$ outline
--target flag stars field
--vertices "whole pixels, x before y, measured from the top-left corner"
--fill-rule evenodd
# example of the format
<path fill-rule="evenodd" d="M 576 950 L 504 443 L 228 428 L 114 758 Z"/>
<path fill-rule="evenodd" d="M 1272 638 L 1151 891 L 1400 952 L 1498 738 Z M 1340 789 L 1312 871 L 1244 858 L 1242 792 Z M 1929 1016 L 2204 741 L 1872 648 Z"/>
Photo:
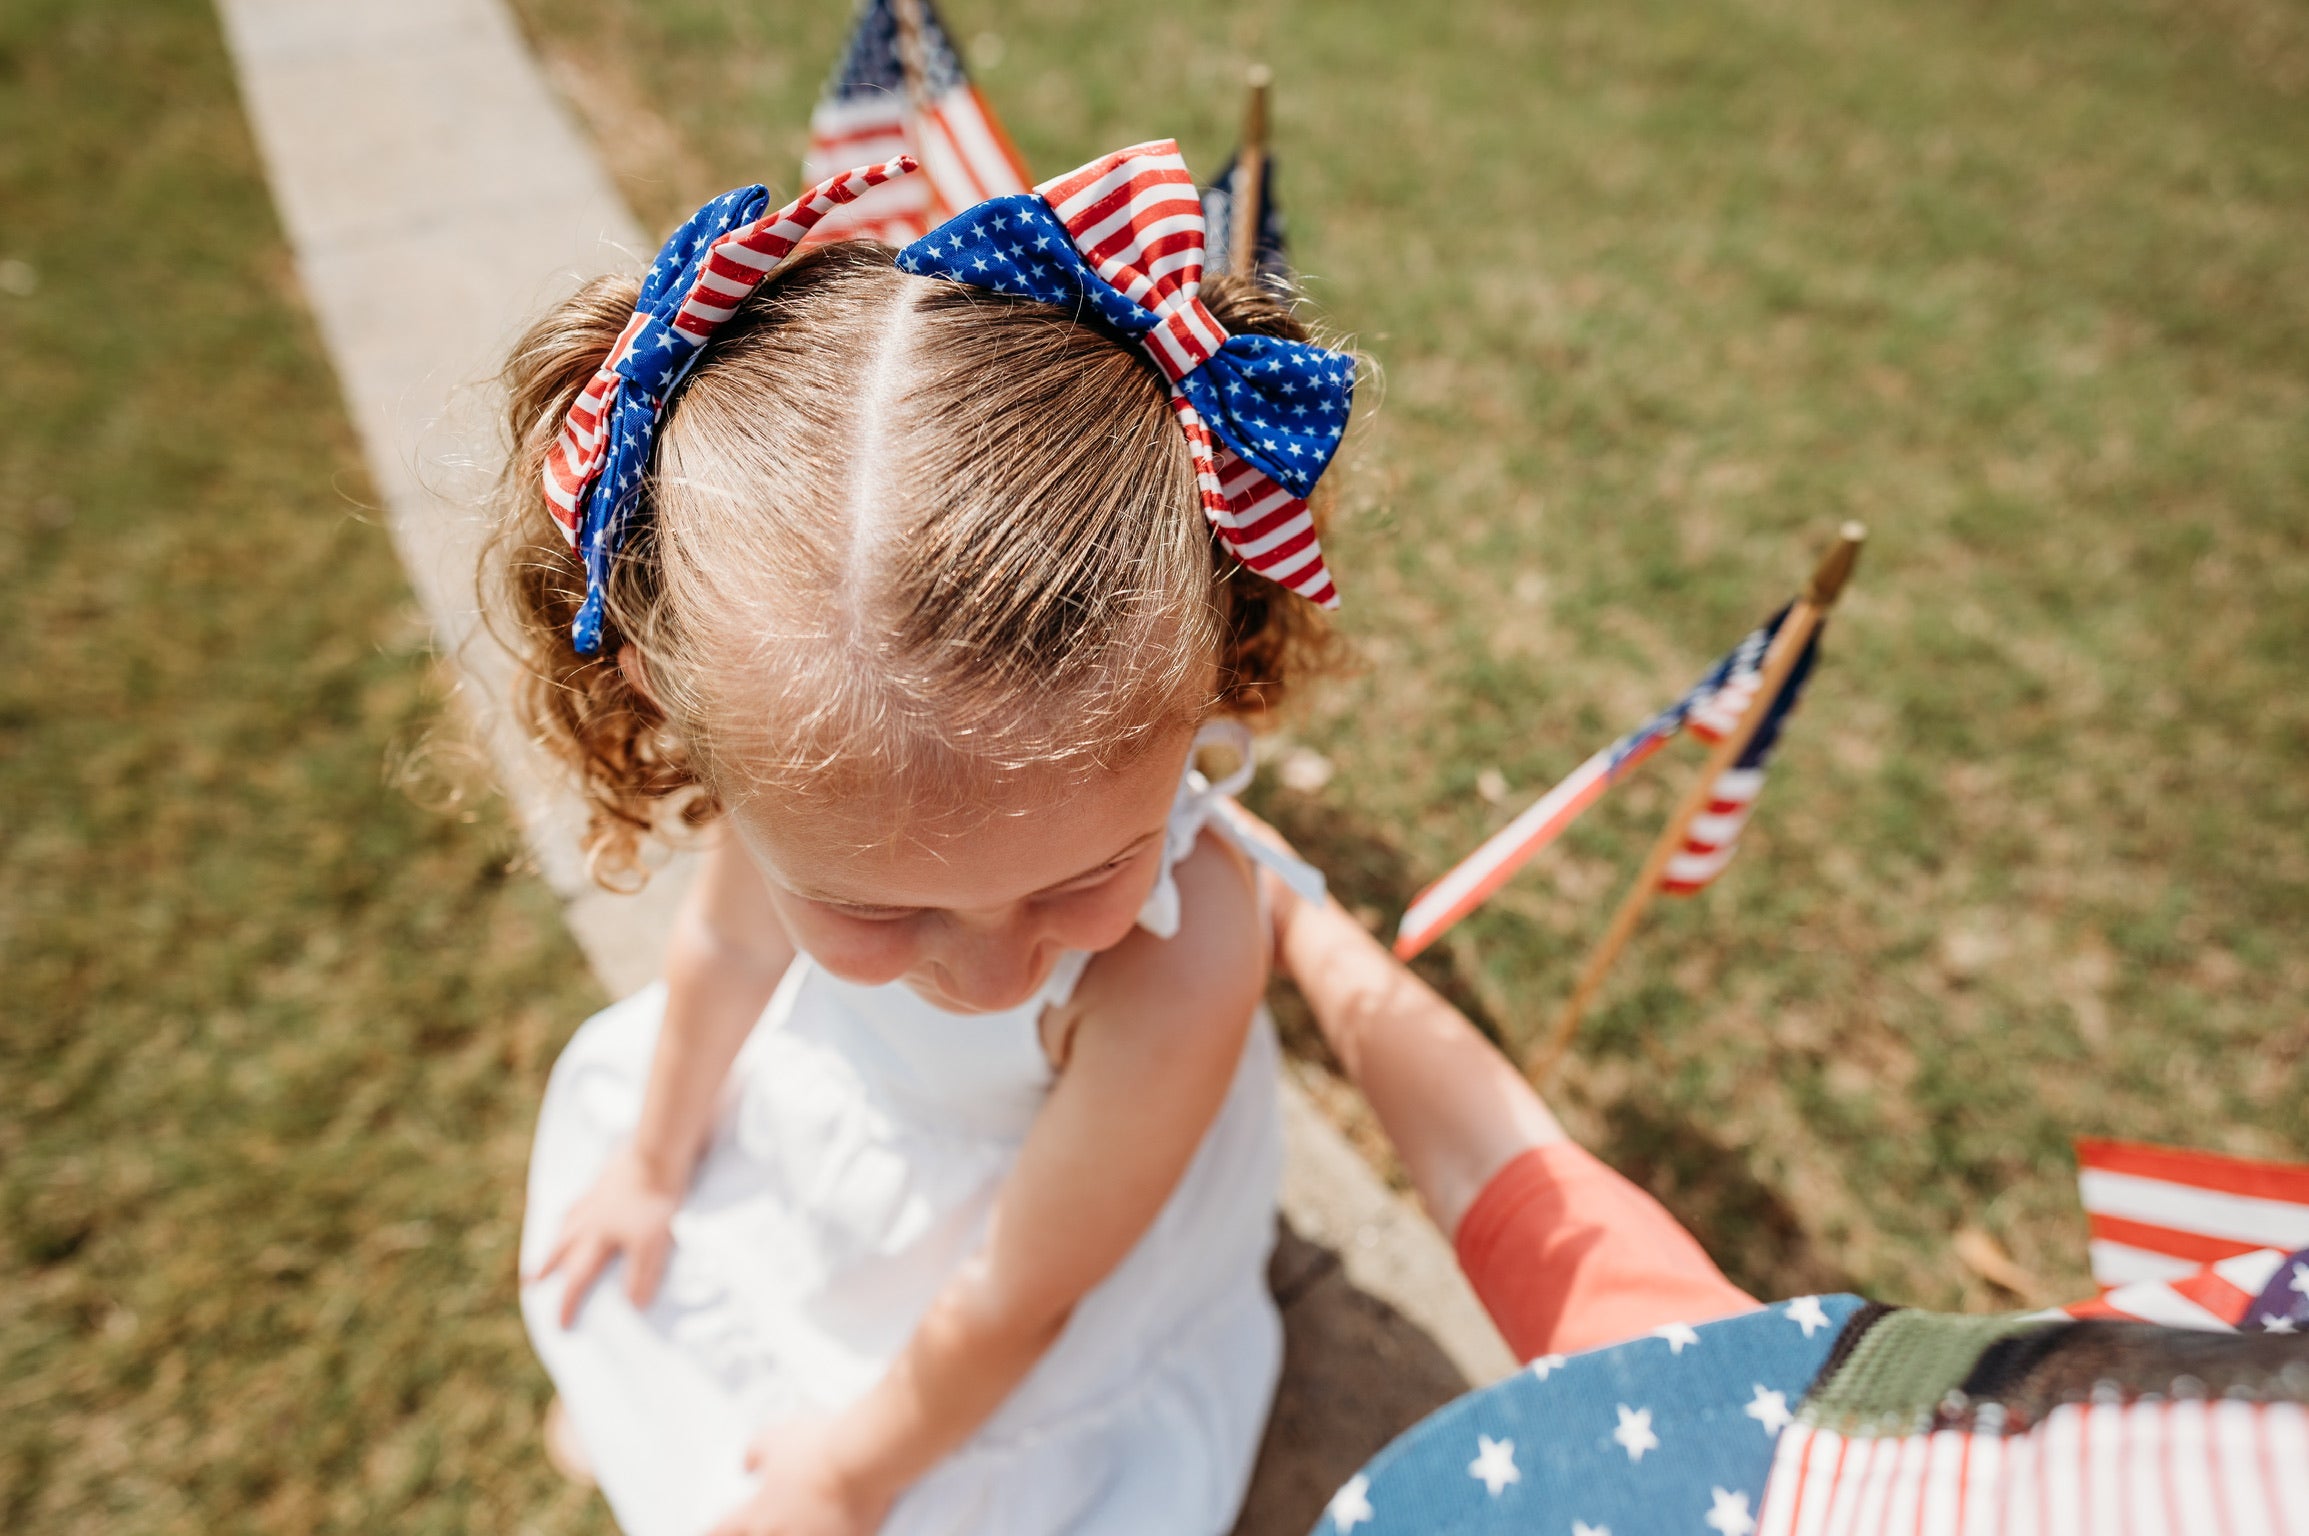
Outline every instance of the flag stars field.
<path fill-rule="evenodd" d="M 1712 1489 L 1712 1506 L 1703 1523 L 1722 1536 L 1752 1536 L 1756 1529 L 1756 1523 L 1750 1508 L 1750 1499 L 1746 1493 L 1716 1487 Z"/>
<path fill-rule="evenodd" d="M 1795 1299 L 1786 1305 L 1781 1315 L 1801 1328 L 1806 1338 L 1810 1338 L 1819 1329 L 1829 1327 L 1830 1321 L 1817 1296 L 1803 1296 Z"/>
<path fill-rule="evenodd" d="M 1674 1322 L 1652 1330 L 1651 1336 L 1667 1343 L 1672 1353 L 1680 1356 L 1687 1347 L 1695 1346 L 1700 1343 L 1700 1336 L 1690 1325 L 1680 1322 Z"/>
<path fill-rule="evenodd" d="M 1326 1508 L 1326 1515 L 1334 1531 L 1342 1534 L 1351 1532 L 1359 1525 L 1371 1522 L 1376 1515 L 1368 1496 L 1370 1484 L 1367 1474 L 1357 1473 L 1336 1491 Z"/>
<path fill-rule="evenodd" d="M 1487 1435 L 1478 1435 L 1478 1455 L 1468 1466 L 1469 1475 L 1481 1481 L 1491 1498 L 1497 1498 L 1508 1485 L 1520 1482 L 1521 1476 L 1514 1459 L 1514 1443 L 1512 1439 L 1496 1440 Z"/>
<path fill-rule="evenodd" d="M 1631 1463 L 1639 1463 L 1648 1451 L 1659 1449 L 1661 1443 L 1652 1427 L 1653 1414 L 1649 1408 L 1633 1408 L 1625 1403 L 1617 1406 L 1618 1425 L 1610 1437 L 1625 1450 Z"/>
<path fill-rule="evenodd" d="M 1754 1399 L 1742 1409 L 1743 1413 L 1758 1423 L 1767 1436 L 1776 1437 L 1794 1418 L 1787 1405 L 1786 1393 L 1757 1383 L 1754 1387 Z"/>

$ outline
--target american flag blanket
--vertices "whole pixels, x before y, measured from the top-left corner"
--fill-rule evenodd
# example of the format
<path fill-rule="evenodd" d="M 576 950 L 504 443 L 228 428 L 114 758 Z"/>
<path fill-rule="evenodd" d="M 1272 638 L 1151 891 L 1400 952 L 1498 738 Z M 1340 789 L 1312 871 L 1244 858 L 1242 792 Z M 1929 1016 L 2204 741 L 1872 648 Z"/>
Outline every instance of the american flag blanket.
<path fill-rule="evenodd" d="M 839 63 L 813 112 L 802 180 L 809 184 L 858 165 L 912 155 L 923 166 L 921 175 L 884 186 L 819 226 L 809 243 L 860 237 L 903 246 L 960 210 L 990 198 L 1027 191 L 1032 183 L 1022 160 L 968 73 L 931 0 L 918 0 L 921 89 L 920 111 L 908 90 L 898 6 L 904 0 L 865 0 Z"/>
<path fill-rule="evenodd" d="M 2261 1247 L 2162 1279 L 2133 1279 L 2092 1301 L 2046 1313 L 1967 1317 L 1883 1307 L 1848 1296 L 1802 1298 L 1693 1328 L 1675 1325 L 1582 1356 L 1541 1358 L 1516 1377 L 1448 1405 L 1387 1449 L 1335 1494 L 1314 1536 L 1488 1536 L 1513 1532 L 1573 1536 L 2299 1536 L 2309 1532 L 2309 1251 Z M 2126 1147 L 2129 1169 L 2150 1153 L 2175 1157 L 2199 1194 L 2212 1193 L 2202 1155 Z M 2083 1144 L 2089 1202 L 2119 1143 Z M 2248 1184 L 2275 1171 L 2309 1179 L 2309 1169 L 2240 1163 Z"/>

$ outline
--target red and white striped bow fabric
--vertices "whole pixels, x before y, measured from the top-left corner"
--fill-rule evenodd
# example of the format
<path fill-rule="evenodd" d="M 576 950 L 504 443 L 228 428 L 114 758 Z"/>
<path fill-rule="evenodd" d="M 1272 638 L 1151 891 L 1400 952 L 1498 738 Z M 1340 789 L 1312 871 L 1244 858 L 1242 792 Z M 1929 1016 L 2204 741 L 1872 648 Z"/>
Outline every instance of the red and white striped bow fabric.
<path fill-rule="evenodd" d="M 1143 305 L 1157 320 L 1141 341 L 1173 386 L 1171 401 L 1192 455 L 1205 514 L 1243 564 L 1327 609 L 1339 602 L 1305 502 L 1216 440 L 1181 383 L 1224 347 L 1231 336 L 1199 298 L 1207 240 L 1199 192 L 1174 141 L 1162 140 L 1117 152 L 1036 189 L 1073 236 L 1083 260 L 1126 300 Z"/>
<path fill-rule="evenodd" d="M 620 396 L 661 397 L 711 336 L 833 210 L 918 168 L 912 156 L 903 155 L 881 164 L 850 170 L 824 180 L 774 212 L 760 213 L 768 194 L 760 186 L 735 190 L 707 204 L 671 237 L 650 268 L 636 310 L 603 365 L 573 403 L 545 470 L 545 493 L 573 544 L 579 539 L 580 504 L 610 455 L 613 407 Z"/>
<path fill-rule="evenodd" d="M 1248 568 L 1329 609 L 1339 602 L 1305 499 L 1337 448 L 1352 405 L 1353 359 L 1284 337 L 1230 334 L 1198 296 L 1204 272 L 1205 228 L 1199 193 L 1174 143 L 1165 139 L 1117 151 L 1024 194 L 991 199 L 967 210 L 900 253 L 900 268 L 1053 304 L 1090 304 L 1105 323 L 1136 338 L 1170 384 L 1171 403 L 1190 451 L 1204 513 L 1230 551 Z"/>
<path fill-rule="evenodd" d="M 705 205 L 669 238 L 644 278 L 636 309 L 607 358 L 570 407 L 557 440 L 546 455 L 541 479 L 549 507 L 577 552 L 586 572 L 586 592 L 571 629 L 577 652 L 593 655 L 601 646 L 608 578 L 648 471 L 664 400 L 719 326 L 792 254 L 807 233 L 833 210 L 917 168 L 911 156 L 900 157 L 824 180 L 775 212 L 766 212 L 768 192 L 759 185 L 733 190 Z"/>

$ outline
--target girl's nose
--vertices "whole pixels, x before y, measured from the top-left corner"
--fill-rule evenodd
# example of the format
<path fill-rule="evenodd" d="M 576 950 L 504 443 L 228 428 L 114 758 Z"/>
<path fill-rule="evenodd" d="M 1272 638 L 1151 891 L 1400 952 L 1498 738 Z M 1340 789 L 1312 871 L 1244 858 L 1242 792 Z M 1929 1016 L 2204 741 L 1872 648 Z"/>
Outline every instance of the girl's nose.
<path fill-rule="evenodd" d="M 994 924 L 957 924 L 935 958 L 945 988 L 955 1002 L 974 1009 L 990 1011 L 1017 1006 L 1031 996 L 1044 977 L 1051 947 L 1035 927 L 1020 919 Z"/>

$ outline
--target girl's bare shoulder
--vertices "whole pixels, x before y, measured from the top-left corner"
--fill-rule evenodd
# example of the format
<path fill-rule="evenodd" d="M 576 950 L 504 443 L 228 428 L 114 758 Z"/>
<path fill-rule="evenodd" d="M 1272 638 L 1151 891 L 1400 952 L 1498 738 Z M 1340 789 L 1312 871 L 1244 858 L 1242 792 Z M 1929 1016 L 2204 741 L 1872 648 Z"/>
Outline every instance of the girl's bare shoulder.
<path fill-rule="evenodd" d="M 1178 932 L 1166 940 L 1139 928 L 1091 962 L 1070 1008 L 1079 1027 L 1124 1033 L 1155 1032 L 1175 1048 L 1201 1038 L 1224 1050 L 1238 1048 L 1241 1032 L 1264 989 L 1268 966 L 1266 935 L 1260 919 L 1254 867 L 1221 836 L 1206 829 L 1194 850 L 1173 869 L 1180 896 L 1181 921 Z"/>

